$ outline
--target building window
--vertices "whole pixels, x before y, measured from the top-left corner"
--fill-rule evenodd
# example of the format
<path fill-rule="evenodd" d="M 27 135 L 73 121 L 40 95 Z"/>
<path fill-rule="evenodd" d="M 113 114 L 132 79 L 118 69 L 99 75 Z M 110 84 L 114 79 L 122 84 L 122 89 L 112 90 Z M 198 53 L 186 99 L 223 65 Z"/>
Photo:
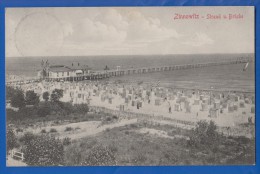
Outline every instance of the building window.
<path fill-rule="evenodd" d="M 62 76 L 64 76 L 64 72 L 62 72 Z"/>
<path fill-rule="evenodd" d="M 67 72 L 67 76 L 69 76 L 69 72 Z"/>
<path fill-rule="evenodd" d="M 57 71 L 57 77 L 59 77 L 59 73 Z"/>

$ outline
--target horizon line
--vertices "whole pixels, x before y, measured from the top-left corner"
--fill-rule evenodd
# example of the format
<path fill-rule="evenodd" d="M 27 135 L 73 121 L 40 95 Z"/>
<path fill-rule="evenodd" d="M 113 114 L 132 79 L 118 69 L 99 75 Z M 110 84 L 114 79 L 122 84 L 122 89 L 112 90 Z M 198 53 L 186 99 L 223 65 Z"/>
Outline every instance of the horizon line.
<path fill-rule="evenodd" d="M 53 55 L 55 56 L 5 56 L 5 58 L 30 58 L 47 57 L 78 57 L 95 56 L 99 57 L 108 56 L 151 56 L 158 55 L 162 56 L 169 55 L 202 55 L 219 54 L 256 54 L 253 52 L 248 52 L 246 53 L 189 53 L 173 54 L 125 54 L 119 55 L 121 54 L 116 55 L 112 54 L 106 55 L 67 55 L 69 56 L 63 55 L 57 56 Z"/>

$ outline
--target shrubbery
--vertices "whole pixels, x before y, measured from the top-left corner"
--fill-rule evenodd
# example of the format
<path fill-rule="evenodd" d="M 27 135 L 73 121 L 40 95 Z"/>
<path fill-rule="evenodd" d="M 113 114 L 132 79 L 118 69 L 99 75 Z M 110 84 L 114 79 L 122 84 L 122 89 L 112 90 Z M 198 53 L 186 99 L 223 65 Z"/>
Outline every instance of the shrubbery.
<path fill-rule="evenodd" d="M 6 86 L 6 100 L 11 100 L 12 97 L 16 91 L 16 89 L 14 89 L 14 88 L 10 86 Z"/>
<path fill-rule="evenodd" d="M 10 100 L 11 106 L 17 108 L 21 109 L 27 105 L 38 105 L 40 101 L 39 98 L 39 96 L 33 91 L 32 90 L 26 91 L 25 95 L 24 92 L 20 89 L 15 88 L 11 87 L 7 86 L 9 87 L 6 87 L 6 99 Z"/>
<path fill-rule="evenodd" d="M 71 143 L 71 138 L 65 137 L 63 140 L 63 145 L 66 146 L 70 145 Z"/>
<path fill-rule="evenodd" d="M 22 90 L 16 89 L 12 95 L 10 97 L 11 106 L 17 108 L 21 109 L 21 108 L 25 107 L 26 104 L 23 92 Z"/>
<path fill-rule="evenodd" d="M 34 123 L 36 119 L 37 121 L 50 120 L 61 119 L 58 117 L 67 117 L 66 119 L 74 118 L 76 113 L 78 118 L 80 118 L 79 115 L 83 116 L 87 114 L 88 108 L 88 104 L 72 105 L 71 103 L 59 102 L 52 102 L 46 101 L 48 102 L 40 102 L 38 106 L 30 107 L 31 108 L 24 107 L 19 110 L 20 111 L 15 111 L 11 109 L 6 109 L 7 121 L 9 123 L 15 124 L 16 123 L 27 123 L 31 122 Z M 90 115 L 87 118 L 90 118 L 94 119 L 94 117 Z M 85 116 L 84 118 L 78 120 L 87 120 Z"/>
<path fill-rule="evenodd" d="M 52 133 L 56 133 L 58 131 L 54 128 L 51 128 L 49 132 Z"/>
<path fill-rule="evenodd" d="M 63 96 L 63 90 L 61 89 L 54 89 L 52 92 L 51 97 L 51 101 L 54 102 L 59 102 L 60 98 L 64 97 Z"/>
<path fill-rule="evenodd" d="M 97 141 L 84 141 L 80 142 L 77 142 L 70 145 L 66 147 L 65 156 L 65 165 L 74 166 L 79 166 L 77 165 L 84 166 L 92 166 L 111 165 L 116 165 L 117 163 L 115 155 L 117 151 L 117 147 L 109 146 L 107 147 L 101 144 L 97 143 Z"/>
<path fill-rule="evenodd" d="M 43 133 L 47 133 L 48 132 L 44 129 L 42 129 L 41 132 L 41 133 L 45 134 Z"/>
<path fill-rule="evenodd" d="M 220 139 L 220 136 L 216 130 L 217 130 L 217 128 L 216 124 L 212 121 L 209 122 L 209 123 L 206 121 L 199 121 L 196 126 L 195 129 L 192 130 L 187 144 L 193 147 L 203 147 L 207 146 L 209 147 L 218 144 Z"/>
<path fill-rule="evenodd" d="M 49 99 L 49 95 L 50 97 L 49 91 L 48 93 L 47 91 L 43 93 L 42 98 L 47 102 Z"/>
<path fill-rule="evenodd" d="M 43 135 L 39 136 L 34 136 L 30 137 L 27 141 L 24 141 L 24 146 L 22 150 L 23 154 L 24 152 L 25 161 L 28 165 L 37 166 L 54 166 L 59 165 L 63 163 L 63 157 L 64 153 L 63 142 L 60 140 L 46 135 Z"/>
<path fill-rule="evenodd" d="M 24 134 L 25 135 L 20 138 L 20 142 L 24 144 L 31 141 L 32 140 L 36 137 L 33 133 L 29 132 L 27 132 Z"/>
<path fill-rule="evenodd" d="M 67 132 L 68 131 L 72 131 L 74 129 L 71 127 L 66 127 L 64 131 Z"/>
<path fill-rule="evenodd" d="M 30 90 L 28 91 L 26 91 L 25 100 L 26 104 L 29 105 L 38 105 L 40 101 L 39 97 L 34 91 Z"/>
<path fill-rule="evenodd" d="M 7 137 L 6 141 L 7 139 L 7 152 L 15 148 L 19 147 L 18 140 L 17 142 L 17 137 L 15 135 L 14 131 L 10 129 L 8 129 L 7 132 L 6 137 Z"/>
<path fill-rule="evenodd" d="M 75 104 L 74 107 L 74 112 L 79 113 L 80 113 L 84 114 L 89 112 L 89 108 L 87 104 Z"/>
<path fill-rule="evenodd" d="M 37 113 L 39 115 L 37 116 L 44 117 L 50 114 L 51 113 L 51 109 L 49 105 L 45 103 L 41 105 L 38 107 Z"/>
<path fill-rule="evenodd" d="M 99 145 L 94 147 L 93 147 L 89 153 L 85 158 L 81 165 L 94 166 L 108 166 L 115 165 L 117 164 L 114 152 L 109 147 L 105 147 L 101 145 Z"/>

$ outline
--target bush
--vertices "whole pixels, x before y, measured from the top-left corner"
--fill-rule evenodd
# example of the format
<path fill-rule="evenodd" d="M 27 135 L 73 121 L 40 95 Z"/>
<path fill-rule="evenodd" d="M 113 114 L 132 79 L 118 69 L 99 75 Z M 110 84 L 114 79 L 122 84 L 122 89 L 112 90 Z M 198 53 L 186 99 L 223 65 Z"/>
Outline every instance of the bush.
<path fill-rule="evenodd" d="M 6 138 L 7 144 L 7 152 L 15 148 L 19 147 L 18 140 L 17 142 L 17 137 L 15 135 L 14 131 L 10 129 L 8 129 L 7 132 L 6 136 L 7 140 Z"/>
<path fill-rule="evenodd" d="M 70 145 L 71 143 L 71 138 L 66 137 L 66 138 L 63 139 L 63 145 L 66 146 Z"/>
<path fill-rule="evenodd" d="M 74 129 L 71 127 L 67 127 L 66 126 L 65 131 L 72 131 Z"/>
<path fill-rule="evenodd" d="M 15 91 L 11 96 L 10 98 L 11 102 L 11 106 L 21 109 L 21 108 L 25 107 L 25 101 L 24 94 L 22 90 L 15 90 Z"/>
<path fill-rule="evenodd" d="M 112 118 L 117 120 L 118 118 L 118 117 L 114 115 Z"/>
<path fill-rule="evenodd" d="M 45 91 L 47 92 L 44 92 L 42 96 L 46 103 L 49 99 L 49 95 L 50 96 L 49 92 Z"/>
<path fill-rule="evenodd" d="M 139 164 L 137 165 L 144 164 L 147 159 L 147 157 L 143 154 L 137 154 L 137 155 L 133 157 L 132 162 L 135 164 Z"/>
<path fill-rule="evenodd" d="M 31 122 L 31 119 L 38 118 L 34 116 L 37 115 L 37 109 L 36 111 L 35 107 L 31 108 L 27 108 L 25 107 L 20 109 L 18 110 L 20 111 L 14 111 L 11 109 L 7 109 L 6 111 L 6 115 L 7 123 L 9 123 L 16 124 L 18 121 L 18 124 L 22 123 L 25 122 L 23 123 L 28 123 L 27 119 L 28 120 L 29 118 Z"/>
<path fill-rule="evenodd" d="M 16 131 L 17 133 L 22 132 L 24 131 L 20 128 L 17 128 Z"/>
<path fill-rule="evenodd" d="M 56 166 L 62 164 L 63 162 L 64 148 L 61 140 L 51 137 L 44 135 L 40 135 L 42 136 L 37 136 L 33 137 L 31 141 L 25 143 L 25 145 L 22 151 L 24 154 L 26 164 L 34 166 Z"/>
<path fill-rule="evenodd" d="M 112 120 L 111 117 L 106 117 L 106 121 L 108 121 L 108 122 Z"/>
<path fill-rule="evenodd" d="M 116 145 L 114 144 L 110 145 L 108 146 L 110 147 L 108 147 L 111 151 L 115 153 L 118 152 L 118 149 Z"/>
<path fill-rule="evenodd" d="M 43 130 L 42 128 L 41 133 L 47 133 L 47 132 L 44 128 Z"/>
<path fill-rule="evenodd" d="M 85 114 L 89 112 L 89 108 L 87 104 L 75 104 L 74 107 L 74 112 L 76 113 Z"/>
<path fill-rule="evenodd" d="M 24 144 L 28 143 L 35 138 L 35 135 L 34 134 L 30 132 L 26 132 L 20 139 L 20 142 Z"/>
<path fill-rule="evenodd" d="M 74 112 L 74 108 L 72 104 L 68 102 L 64 102 L 60 103 L 60 105 L 61 109 L 65 112 L 64 113 L 68 115 L 69 114 L 73 113 Z"/>
<path fill-rule="evenodd" d="M 12 97 L 17 90 L 17 89 L 14 88 L 10 86 L 6 86 L 6 100 L 11 100 Z"/>
<path fill-rule="evenodd" d="M 75 166 L 80 165 L 81 161 L 82 163 L 83 158 L 86 154 L 86 148 L 80 146 L 80 143 L 77 142 L 67 146 L 65 151 L 64 158 L 65 165 L 70 166 Z"/>
<path fill-rule="evenodd" d="M 43 117 L 45 117 L 51 113 L 51 109 L 49 105 L 45 104 L 42 105 L 41 104 L 38 108 L 38 111 L 37 112 L 38 116 Z"/>
<path fill-rule="evenodd" d="M 27 105 L 38 105 L 40 101 L 39 96 L 37 96 L 37 95 L 34 91 L 30 90 L 28 91 L 26 91 L 25 100 Z"/>
<path fill-rule="evenodd" d="M 49 132 L 52 133 L 56 133 L 58 131 L 54 128 L 51 128 Z"/>
<path fill-rule="evenodd" d="M 192 130 L 190 136 L 189 135 L 188 145 L 196 147 L 200 147 L 211 146 L 215 145 L 218 143 L 220 143 L 220 137 L 217 131 L 216 132 L 217 127 L 215 123 L 212 121 L 209 122 L 209 123 L 206 121 L 199 121 L 196 126 L 195 129 Z"/>
<path fill-rule="evenodd" d="M 61 89 L 54 89 L 52 92 L 51 97 L 51 101 L 54 102 L 59 102 L 60 98 L 64 97 L 63 96 L 63 90 Z"/>
<path fill-rule="evenodd" d="M 81 165 L 94 166 L 101 166 L 116 165 L 117 163 L 116 161 L 114 152 L 108 147 L 105 147 L 101 145 L 98 145 L 91 149 L 91 150 L 88 154 L 84 160 L 81 164 Z"/>
<path fill-rule="evenodd" d="M 130 127 L 133 128 L 138 128 L 138 125 L 136 124 L 130 124 Z"/>

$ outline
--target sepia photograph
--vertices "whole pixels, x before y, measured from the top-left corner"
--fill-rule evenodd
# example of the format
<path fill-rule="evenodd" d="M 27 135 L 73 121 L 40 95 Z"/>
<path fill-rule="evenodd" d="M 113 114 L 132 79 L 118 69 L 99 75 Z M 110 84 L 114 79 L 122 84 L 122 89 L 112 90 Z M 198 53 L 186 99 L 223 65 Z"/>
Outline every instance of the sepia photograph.
<path fill-rule="evenodd" d="M 13 166 L 160 166 L 229 165 L 255 165 L 255 18 L 253 6 L 199 6 L 195 7 L 50 7 L 28 8 L 5 8 L 5 61 L 6 155 L 6 167 Z"/>

